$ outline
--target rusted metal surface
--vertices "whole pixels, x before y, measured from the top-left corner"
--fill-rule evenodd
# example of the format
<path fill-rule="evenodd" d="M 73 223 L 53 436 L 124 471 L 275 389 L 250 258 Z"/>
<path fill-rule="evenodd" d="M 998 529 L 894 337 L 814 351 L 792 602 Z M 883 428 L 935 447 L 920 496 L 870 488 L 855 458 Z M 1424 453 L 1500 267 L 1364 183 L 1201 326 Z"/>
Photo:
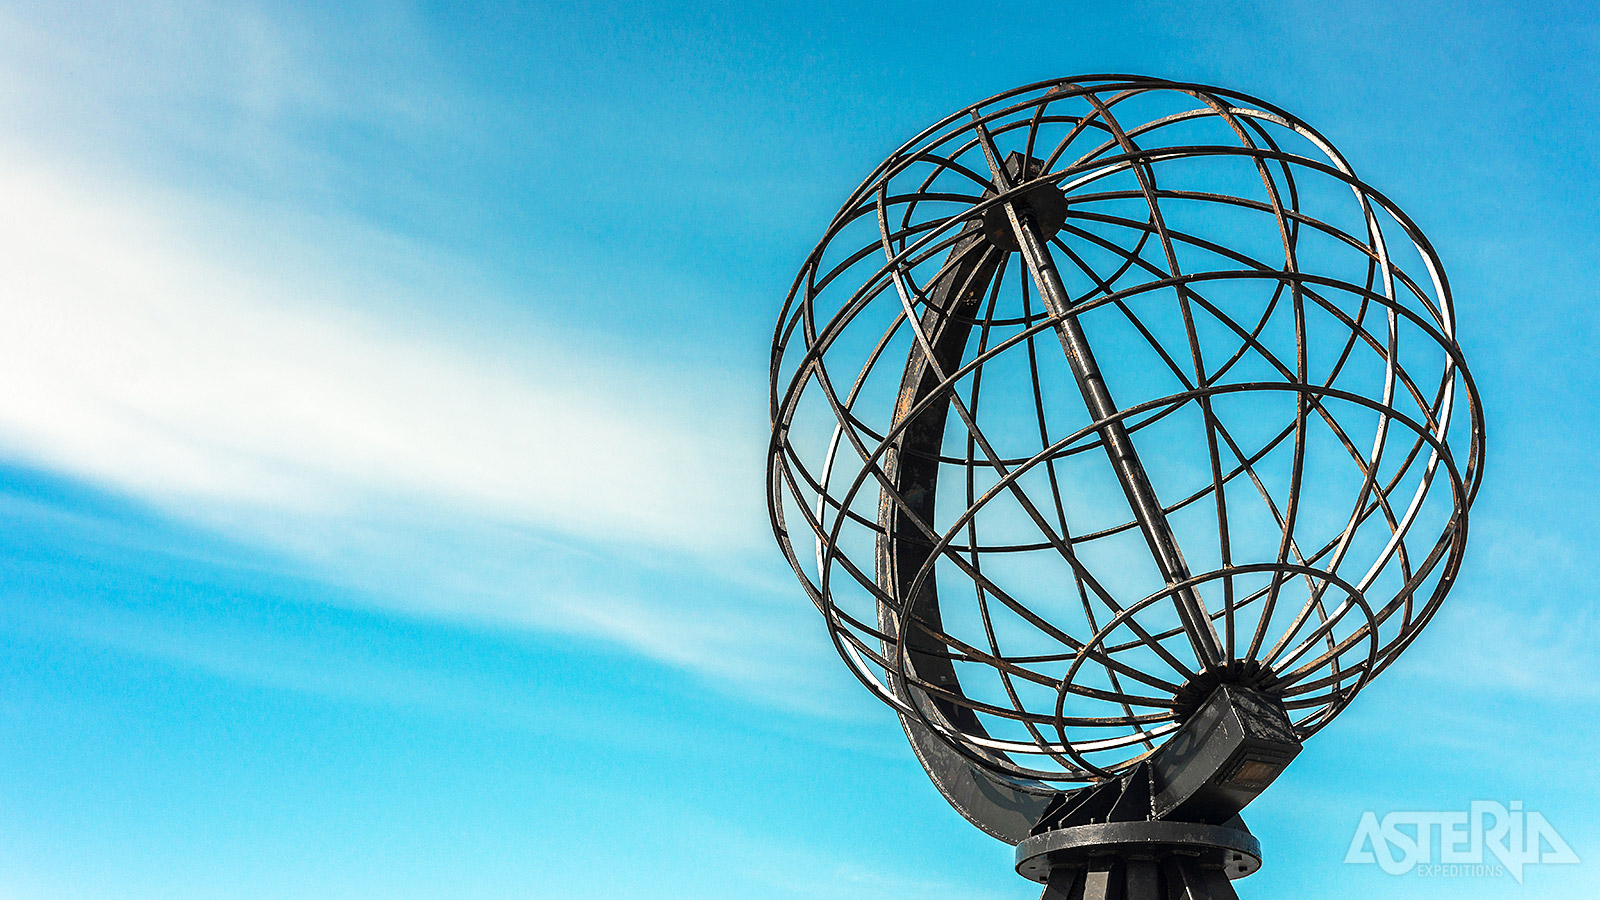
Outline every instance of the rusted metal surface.
<path fill-rule="evenodd" d="M 1266 102 L 1218 88 L 1129 76 L 1092 76 L 1019 88 L 950 115 L 893 153 L 850 197 L 802 268 L 781 315 L 773 345 L 769 501 L 776 537 L 853 673 L 900 715 L 919 757 L 957 809 L 1006 840 L 1057 787 L 1107 780 L 1147 760 L 1218 684 L 1239 684 L 1282 701 L 1299 741 L 1325 726 L 1418 635 L 1454 583 L 1465 547 L 1468 509 L 1483 473 L 1483 413 L 1456 340 L 1454 304 L 1439 259 L 1419 229 L 1311 127 Z"/>

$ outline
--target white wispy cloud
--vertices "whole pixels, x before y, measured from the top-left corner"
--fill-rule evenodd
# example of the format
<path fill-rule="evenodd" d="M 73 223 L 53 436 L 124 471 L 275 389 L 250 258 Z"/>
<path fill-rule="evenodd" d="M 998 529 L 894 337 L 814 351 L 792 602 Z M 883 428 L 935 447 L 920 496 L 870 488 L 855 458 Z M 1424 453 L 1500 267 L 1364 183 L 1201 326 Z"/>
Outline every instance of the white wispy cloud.
<path fill-rule="evenodd" d="M 727 403 L 695 395 L 688 375 L 675 384 L 648 378 L 635 394 L 618 393 L 618 372 L 638 368 L 633 361 L 587 357 L 552 335 L 516 359 L 434 338 L 414 327 L 361 314 L 337 297 L 297 296 L 303 277 L 278 285 L 188 251 L 181 236 L 149 211 L 87 194 L 46 171 L 0 164 L 0 254 L 6 299 L 0 306 L 0 376 L 11 388 L 0 395 L 0 431 L 14 454 L 189 510 L 198 500 L 333 514 L 371 495 L 403 495 L 573 534 L 656 543 L 685 550 L 750 546 L 759 519 L 748 488 L 754 454 Z M 365 289 L 377 295 L 397 288 L 375 273 Z"/>
<path fill-rule="evenodd" d="M 461 334 L 432 334 L 425 321 L 372 315 L 372 294 L 409 289 L 384 275 L 381 252 L 321 278 L 282 258 L 279 278 L 252 260 L 223 258 L 167 215 L 160 196 L 133 197 L 104 185 L 85 186 L 49 166 L 0 160 L 0 368 L 0 448 L 7 457 L 125 493 L 174 516 L 301 559 L 309 568 L 404 612 L 591 635 L 794 705 L 815 705 L 796 660 L 815 657 L 826 642 L 795 637 L 810 609 L 776 585 L 758 550 L 766 541 L 759 497 L 760 422 L 740 422 L 743 402 L 700 391 L 717 373 L 669 372 L 663 364 L 582 351 L 583 335 L 549 334 L 475 344 Z M 433 289 L 449 290 L 449 273 L 434 273 Z M 431 298 L 468 305 L 480 297 Z M 395 269 L 417 270 L 396 256 Z"/>
<path fill-rule="evenodd" d="M 0 354 L 0 456 L 126 494 L 168 515 L 278 554 L 302 573 L 352 587 L 350 598 L 411 614 L 587 635 L 793 706 L 824 706 L 810 672 L 837 670 L 813 660 L 829 652 L 821 630 L 769 547 L 760 494 L 764 415 L 759 374 L 713 371 L 600 334 L 542 323 L 537 308 L 579 309 L 604 297 L 526 297 L 488 262 L 398 233 L 352 210 L 349 194 L 376 191 L 401 204 L 438 204 L 422 180 L 394 183 L 329 138 L 358 133 L 391 147 L 480 142 L 483 99 L 439 76 L 425 38 L 403 10 L 346 11 L 335 42 L 311 15 L 199 0 L 171 0 L 76 17 L 0 8 Z"/>

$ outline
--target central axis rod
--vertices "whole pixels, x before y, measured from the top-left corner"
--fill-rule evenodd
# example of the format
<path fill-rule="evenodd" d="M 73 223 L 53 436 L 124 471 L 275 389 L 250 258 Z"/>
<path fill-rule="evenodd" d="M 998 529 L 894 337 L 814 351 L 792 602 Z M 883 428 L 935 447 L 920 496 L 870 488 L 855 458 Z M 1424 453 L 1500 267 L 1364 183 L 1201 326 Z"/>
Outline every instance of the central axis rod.
<path fill-rule="evenodd" d="M 1171 586 L 1187 580 L 1191 576 L 1164 510 L 1138 456 L 1097 363 L 1032 210 L 1025 203 L 1013 201 L 1003 203 L 1025 263 L 1048 311 L 1057 319 L 1057 334 L 1090 415 L 1101 424 L 1097 428 L 1121 487 L 1164 580 Z M 1191 586 L 1176 589 L 1173 598 L 1178 616 L 1203 670 L 1221 664 L 1220 642 L 1201 600 Z M 977 129 L 997 192 L 1004 194 L 1013 188 L 1012 176 L 1003 165 L 988 130 L 974 112 Z M 1018 178 L 1028 179 L 1028 161 L 1019 155 Z"/>

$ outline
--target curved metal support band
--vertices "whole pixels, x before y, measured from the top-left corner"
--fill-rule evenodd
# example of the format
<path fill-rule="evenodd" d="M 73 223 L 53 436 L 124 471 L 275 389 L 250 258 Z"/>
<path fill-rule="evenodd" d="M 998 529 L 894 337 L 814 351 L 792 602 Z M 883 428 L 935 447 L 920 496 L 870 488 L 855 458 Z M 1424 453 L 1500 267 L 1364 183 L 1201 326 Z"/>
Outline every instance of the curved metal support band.
<path fill-rule="evenodd" d="M 905 668 L 921 681 L 961 695 L 958 678 L 944 644 L 933 635 L 942 629 L 935 579 L 923 579 L 916 597 L 905 597 L 933 550 L 933 541 L 907 520 L 907 512 L 922 522 L 933 522 L 940 454 L 949 406 L 936 402 L 919 412 L 905 428 L 900 445 L 886 453 L 884 471 L 892 487 L 880 495 L 876 582 L 891 596 L 904 599 L 904 616 L 885 605 L 879 605 L 879 628 L 892 639 L 883 643 L 886 657 L 906 653 Z M 931 361 L 920 344 L 913 346 L 901 383 L 894 422 L 897 427 L 922 400 L 940 387 L 941 375 L 959 369 L 976 311 L 1005 255 L 974 228 L 953 246 L 942 276 L 927 291 L 927 305 L 918 322 L 934 355 Z M 960 814 L 989 834 L 1014 845 L 1025 837 L 1057 791 L 1042 783 L 1017 780 L 976 768 L 915 718 L 901 714 L 901 723 L 918 759 L 937 788 Z M 969 736 L 987 734 L 971 709 L 911 687 L 904 679 L 892 678 L 891 687 L 907 704 L 914 704 L 934 724 L 947 725 Z"/>

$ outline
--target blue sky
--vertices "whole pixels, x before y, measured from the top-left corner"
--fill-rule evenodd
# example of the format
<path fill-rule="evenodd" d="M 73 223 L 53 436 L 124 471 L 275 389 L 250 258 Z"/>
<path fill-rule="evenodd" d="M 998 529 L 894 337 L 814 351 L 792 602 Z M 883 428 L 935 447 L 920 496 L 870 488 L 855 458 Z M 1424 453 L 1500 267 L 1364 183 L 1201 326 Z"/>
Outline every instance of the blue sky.
<path fill-rule="evenodd" d="M 315 5 L 172 3 L 0 4 L 0 741 L 0 898 L 352 897 L 1025 898 L 1037 889 L 1010 873 L 1010 850 L 962 822 L 919 771 L 892 716 L 854 684 L 771 542 L 762 506 L 766 360 L 773 320 L 796 269 L 838 204 L 880 158 L 938 116 L 1011 86 L 1066 74 L 1120 71 L 1213 82 L 1266 97 L 1309 120 L 1422 226 L 1444 258 L 1489 420 L 1489 466 L 1461 583 L 1429 630 L 1249 812 L 1268 864 L 1238 888 L 1248 897 L 1590 897 L 1600 889 L 1600 789 L 1589 764 L 1600 736 L 1595 545 L 1600 482 L 1593 474 L 1600 322 L 1594 303 L 1600 20 L 1592 6 L 1497 4 L 803 4 Z M 1341 862 L 1363 811 L 1464 810 L 1472 800 L 1521 801 L 1546 817 L 1585 862 L 1496 878 L 1407 878 Z"/>

